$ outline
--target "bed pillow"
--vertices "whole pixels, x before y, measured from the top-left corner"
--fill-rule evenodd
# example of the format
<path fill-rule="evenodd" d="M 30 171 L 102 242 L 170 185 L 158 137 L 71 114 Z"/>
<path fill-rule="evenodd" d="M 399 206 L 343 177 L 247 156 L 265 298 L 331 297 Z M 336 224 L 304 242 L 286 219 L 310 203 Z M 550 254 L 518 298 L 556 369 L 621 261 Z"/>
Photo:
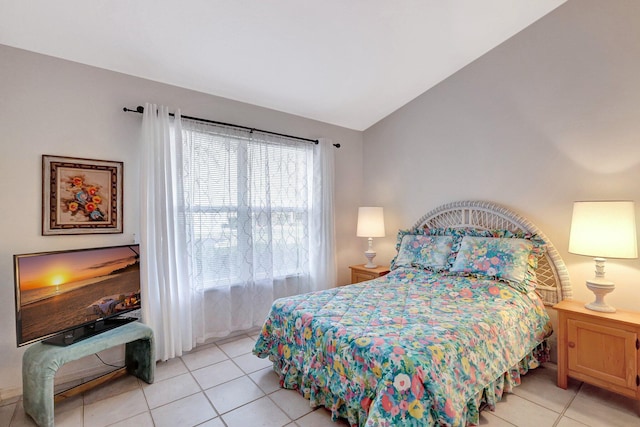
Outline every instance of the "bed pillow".
<path fill-rule="evenodd" d="M 528 261 L 528 266 L 524 280 L 520 282 L 508 281 L 509 285 L 513 288 L 525 294 L 535 290 L 537 286 L 537 281 L 536 270 L 538 267 L 539 260 L 546 252 L 546 243 L 541 237 L 536 234 L 525 233 L 521 232 L 513 232 L 508 230 L 498 229 L 490 230 L 485 235 L 486 237 L 520 239 L 525 239 L 530 241 L 533 246 Z"/>
<path fill-rule="evenodd" d="M 453 243 L 453 237 L 449 236 L 433 236 L 422 234 L 403 234 L 397 256 L 394 261 L 394 268 L 401 267 L 414 267 L 426 269 L 433 271 L 441 271 L 448 268 L 448 257 L 451 251 Z"/>
<path fill-rule="evenodd" d="M 455 272 L 468 273 L 500 279 L 519 284 L 524 281 L 530 264 L 530 259 L 534 245 L 530 240 L 519 238 L 504 238 L 464 236 L 451 271 Z"/>
<path fill-rule="evenodd" d="M 537 269 L 537 259 L 545 253 L 545 247 L 546 243 L 536 234 L 520 232 L 516 232 L 504 229 L 483 229 L 471 227 L 461 227 L 457 228 L 449 227 L 427 228 L 426 226 L 420 230 L 423 230 L 425 234 L 434 235 L 449 235 L 454 237 L 453 256 L 457 255 L 463 237 L 468 236 L 484 237 L 503 238 L 518 238 L 530 240 L 534 246 L 531 253 L 536 257 L 531 260 L 533 263 L 532 267 Z"/>
<path fill-rule="evenodd" d="M 490 231 L 488 230 L 473 228 L 469 227 L 453 228 L 445 227 L 447 228 L 424 228 L 424 233 L 429 235 L 438 236 L 451 236 L 453 239 L 452 249 L 449 255 L 447 269 L 449 269 L 453 266 L 463 238 L 468 235 L 471 236 L 490 237 Z"/>
<path fill-rule="evenodd" d="M 397 234 L 396 245 L 395 247 L 396 251 L 396 256 L 391 260 L 390 265 L 390 269 L 392 270 L 396 268 L 396 262 L 400 249 L 403 238 L 407 235 L 424 235 L 429 233 L 424 229 L 400 229 Z"/>

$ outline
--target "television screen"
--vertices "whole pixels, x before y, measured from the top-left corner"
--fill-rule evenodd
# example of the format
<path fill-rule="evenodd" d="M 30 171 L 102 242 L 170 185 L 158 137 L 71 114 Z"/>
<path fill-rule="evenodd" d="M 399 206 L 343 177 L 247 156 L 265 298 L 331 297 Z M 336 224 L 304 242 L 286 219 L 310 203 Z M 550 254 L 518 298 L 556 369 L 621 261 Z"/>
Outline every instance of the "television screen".
<path fill-rule="evenodd" d="M 56 336 L 66 336 L 61 345 L 66 345 L 83 338 L 87 330 L 103 329 L 106 319 L 140 308 L 140 289 L 139 244 L 121 246 L 28 254 L 14 255 L 14 265 L 16 288 L 16 322 L 18 346 L 49 338 L 56 345 Z"/>

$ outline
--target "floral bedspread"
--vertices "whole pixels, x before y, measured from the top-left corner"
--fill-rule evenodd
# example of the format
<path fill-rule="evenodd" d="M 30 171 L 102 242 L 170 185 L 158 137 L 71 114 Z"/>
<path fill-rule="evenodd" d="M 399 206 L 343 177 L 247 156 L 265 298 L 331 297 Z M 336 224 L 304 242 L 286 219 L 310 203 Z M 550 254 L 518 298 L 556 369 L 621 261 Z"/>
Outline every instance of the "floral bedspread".
<path fill-rule="evenodd" d="M 524 359 L 552 330 L 542 301 L 533 293 L 524 294 L 511 288 L 506 283 L 472 277 L 449 276 L 410 268 L 400 268 L 379 279 L 338 288 L 280 299 L 274 302 L 253 352 L 260 357 L 270 357 L 283 387 L 298 390 L 315 405 L 330 408 L 334 417 L 345 417 L 353 426 L 430 425 L 463 426 L 478 419 L 478 396 L 489 385 Z"/>

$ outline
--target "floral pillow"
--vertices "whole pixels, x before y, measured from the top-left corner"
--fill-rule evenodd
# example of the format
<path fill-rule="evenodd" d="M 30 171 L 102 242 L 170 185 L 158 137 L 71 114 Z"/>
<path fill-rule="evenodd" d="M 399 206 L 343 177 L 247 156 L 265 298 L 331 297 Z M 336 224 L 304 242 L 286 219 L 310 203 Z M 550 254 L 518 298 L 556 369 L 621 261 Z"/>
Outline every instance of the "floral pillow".
<path fill-rule="evenodd" d="M 396 255 L 391 261 L 390 266 L 391 271 L 396 268 L 396 262 L 400 249 L 403 238 L 407 235 L 424 235 L 429 233 L 422 229 L 400 229 L 397 234 L 396 247 L 395 246 L 396 251 Z"/>
<path fill-rule="evenodd" d="M 476 236 L 486 236 L 487 230 L 483 230 L 474 228 L 463 227 L 461 228 L 425 228 L 424 231 L 427 234 L 437 236 L 453 236 L 453 241 L 452 250 L 449 255 L 448 264 L 448 268 L 451 268 L 454 263 L 462 241 L 463 237 L 467 235 Z"/>
<path fill-rule="evenodd" d="M 505 280 L 510 282 L 521 283 L 526 277 L 534 244 L 529 239 L 513 238 L 504 238 L 465 236 L 462 240 L 456 259 L 451 269 L 452 272 L 458 272 L 476 274 Z"/>
<path fill-rule="evenodd" d="M 451 266 L 454 263 L 460 247 L 462 240 L 465 236 L 487 237 L 500 238 L 525 239 L 531 241 L 533 247 L 528 260 L 528 267 L 524 281 L 518 283 L 510 281 L 509 283 L 512 287 L 521 292 L 526 293 L 536 289 L 537 285 L 537 280 L 535 272 L 538 265 L 538 261 L 544 254 L 546 250 L 546 244 L 544 240 L 537 235 L 528 233 L 518 232 L 502 229 L 493 229 L 489 230 L 470 227 L 454 228 L 430 228 L 424 227 L 424 233 L 432 235 L 450 235 L 454 237 L 454 241 L 451 254 L 449 256 Z"/>
<path fill-rule="evenodd" d="M 421 234 L 405 234 L 402 238 L 396 259 L 395 257 L 393 268 L 408 266 L 428 269 L 434 271 L 440 271 L 448 268 L 448 257 L 451 251 L 453 243 L 453 237 L 449 236 L 432 236 Z"/>

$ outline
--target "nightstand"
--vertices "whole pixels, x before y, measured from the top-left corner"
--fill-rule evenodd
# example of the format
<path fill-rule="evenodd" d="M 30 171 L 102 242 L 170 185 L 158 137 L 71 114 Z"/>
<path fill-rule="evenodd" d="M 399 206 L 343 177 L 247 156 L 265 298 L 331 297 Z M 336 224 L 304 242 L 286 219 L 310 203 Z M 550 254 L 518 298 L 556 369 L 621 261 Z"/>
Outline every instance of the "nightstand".
<path fill-rule="evenodd" d="M 640 313 L 620 310 L 613 313 L 604 313 L 585 309 L 584 303 L 565 300 L 554 306 L 558 313 L 559 322 L 558 341 L 558 369 L 557 386 L 563 389 L 567 388 L 568 376 L 640 401 L 640 380 L 638 369 L 640 362 Z"/>
<path fill-rule="evenodd" d="M 351 269 L 351 284 L 374 279 L 386 275 L 390 271 L 388 266 L 378 266 L 374 268 L 365 268 L 364 264 L 354 265 L 348 267 Z"/>

